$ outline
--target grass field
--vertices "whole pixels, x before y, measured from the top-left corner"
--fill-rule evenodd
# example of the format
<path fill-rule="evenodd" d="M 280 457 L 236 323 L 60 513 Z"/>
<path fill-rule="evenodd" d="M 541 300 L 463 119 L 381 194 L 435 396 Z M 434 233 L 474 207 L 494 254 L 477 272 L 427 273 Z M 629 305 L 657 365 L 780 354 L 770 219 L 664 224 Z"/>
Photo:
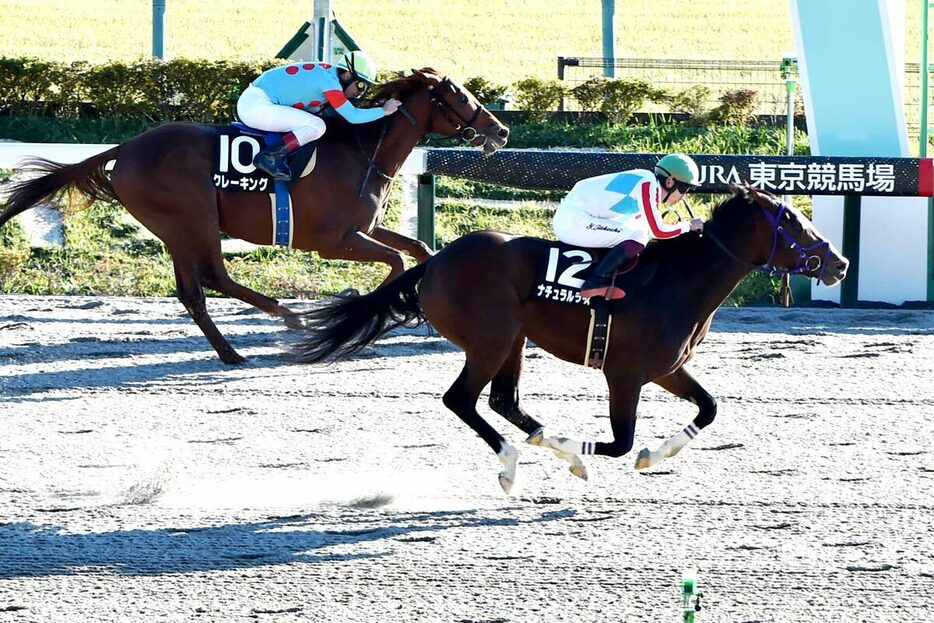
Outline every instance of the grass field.
<path fill-rule="evenodd" d="M 431 65 L 456 77 L 484 76 L 506 84 L 526 76 L 555 78 L 556 56 L 601 56 L 601 0 L 567 1 L 472 0 L 455 3 L 436 0 L 333 0 L 332 6 L 344 26 L 387 70 Z M 616 0 L 617 57 L 778 60 L 794 48 L 789 0 Z M 134 59 L 151 55 L 151 0 L 0 0 L 0 56 L 28 56 L 65 61 L 84 60 L 95 62 Z M 166 54 L 174 57 L 245 59 L 272 57 L 312 13 L 313 0 L 270 3 L 240 0 L 166 0 Z M 906 60 L 919 60 L 919 2 L 908 0 Z"/>

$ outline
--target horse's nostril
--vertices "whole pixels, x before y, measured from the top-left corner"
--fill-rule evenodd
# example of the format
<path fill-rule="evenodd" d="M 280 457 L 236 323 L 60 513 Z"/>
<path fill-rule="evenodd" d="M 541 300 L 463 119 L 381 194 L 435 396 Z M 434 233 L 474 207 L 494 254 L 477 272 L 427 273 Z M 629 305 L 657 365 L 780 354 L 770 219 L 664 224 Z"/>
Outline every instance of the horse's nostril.
<path fill-rule="evenodd" d="M 504 138 L 504 139 L 508 137 L 509 133 L 509 129 L 507 128 L 501 128 L 498 133 L 499 137 Z"/>

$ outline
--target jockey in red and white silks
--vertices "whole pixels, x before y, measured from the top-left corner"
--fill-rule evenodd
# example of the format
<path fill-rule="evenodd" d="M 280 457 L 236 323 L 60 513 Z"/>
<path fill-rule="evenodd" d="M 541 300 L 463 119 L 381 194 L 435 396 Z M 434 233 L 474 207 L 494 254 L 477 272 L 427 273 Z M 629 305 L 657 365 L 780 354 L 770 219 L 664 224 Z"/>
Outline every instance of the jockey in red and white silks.
<path fill-rule="evenodd" d="M 672 225 L 663 222 L 659 205 L 674 205 L 699 184 L 699 171 L 693 159 L 681 154 L 671 154 L 664 157 L 656 164 L 654 172 L 642 168 L 583 179 L 576 184 L 561 202 L 553 218 L 553 230 L 559 241 L 576 246 L 595 248 L 612 248 L 597 265 L 581 290 L 582 296 L 589 297 L 601 296 L 608 299 L 622 298 L 626 293 L 612 284 L 615 271 L 638 255 L 651 239 L 667 239 L 692 231 L 702 231 L 704 221 L 697 219 Z"/>
<path fill-rule="evenodd" d="M 635 241 L 644 246 L 652 239 L 664 239 L 674 237 L 689 230 L 689 223 L 667 224 L 662 221 L 660 210 L 660 186 L 651 170 L 636 169 L 628 171 L 589 178 L 579 181 L 562 201 L 554 216 L 553 230 L 560 241 L 577 246 L 595 248 L 613 247 L 627 240 Z"/>
<path fill-rule="evenodd" d="M 270 132 L 285 132 L 281 142 L 258 153 L 253 164 L 278 179 L 287 179 L 291 176 L 285 161 L 287 154 L 323 135 L 326 129 L 325 122 L 317 115 L 328 105 L 350 123 L 358 124 L 372 122 L 396 111 L 401 103 L 392 98 L 379 108 L 358 109 L 349 100 L 359 96 L 375 81 L 376 70 L 371 60 L 361 50 L 345 54 L 334 66 L 327 63 L 292 63 L 267 70 L 254 80 L 237 101 L 237 114 L 241 121 L 251 127 Z"/>

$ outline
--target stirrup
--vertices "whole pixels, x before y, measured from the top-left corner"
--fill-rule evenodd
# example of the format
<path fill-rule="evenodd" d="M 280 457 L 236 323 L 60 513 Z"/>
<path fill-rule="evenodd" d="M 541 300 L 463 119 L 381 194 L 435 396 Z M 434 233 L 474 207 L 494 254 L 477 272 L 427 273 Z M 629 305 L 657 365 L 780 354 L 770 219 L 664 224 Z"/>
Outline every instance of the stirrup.
<path fill-rule="evenodd" d="M 291 179 L 291 170 L 283 160 L 274 159 L 270 163 L 266 157 L 267 154 L 260 153 L 254 158 L 253 165 L 259 169 L 270 175 L 273 179 L 286 181 Z"/>
<path fill-rule="evenodd" d="M 611 285 L 599 285 L 581 289 L 581 297 L 586 298 L 601 297 L 607 300 L 616 300 L 624 298 L 626 294 L 624 290 L 618 287 Z"/>

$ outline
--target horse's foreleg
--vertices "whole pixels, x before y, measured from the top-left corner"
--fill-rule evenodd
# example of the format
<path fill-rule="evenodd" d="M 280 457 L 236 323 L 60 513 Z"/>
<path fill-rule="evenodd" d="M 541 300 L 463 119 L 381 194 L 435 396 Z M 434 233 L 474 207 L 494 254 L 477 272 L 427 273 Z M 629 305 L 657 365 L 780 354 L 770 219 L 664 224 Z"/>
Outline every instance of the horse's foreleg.
<path fill-rule="evenodd" d="M 346 235 L 335 245 L 328 244 L 323 246 L 315 247 L 320 257 L 327 259 L 340 259 L 364 262 L 377 262 L 387 264 L 390 268 L 390 273 L 380 285 L 387 283 L 401 275 L 405 270 L 404 259 L 400 251 L 374 239 L 360 231 L 355 231 Z"/>
<path fill-rule="evenodd" d="M 431 257 L 435 253 L 425 243 L 419 240 L 411 238 L 397 232 L 381 227 L 376 227 L 371 234 L 372 238 L 390 247 L 403 251 L 413 257 L 420 263 Z"/>
<path fill-rule="evenodd" d="M 682 430 L 663 442 L 661 446 L 655 450 L 651 451 L 647 448 L 642 449 L 637 456 L 635 469 L 644 469 L 650 467 L 667 458 L 673 457 L 691 441 L 696 437 L 700 430 L 708 425 L 714 420 L 717 409 L 716 401 L 683 367 L 675 372 L 653 382 L 675 395 L 696 404 L 699 409 L 698 414 L 691 423 Z"/>
<path fill-rule="evenodd" d="M 580 457 L 581 454 L 589 454 L 585 451 L 588 442 L 582 442 L 564 437 L 545 437 L 542 428 L 531 434 L 526 440 L 528 444 L 550 449 L 558 458 L 570 463 L 569 470 L 574 475 L 584 480 L 588 479 L 587 470 Z"/>
<path fill-rule="evenodd" d="M 581 441 L 565 437 L 546 437 L 542 435 L 534 435 L 527 440 L 531 444 L 551 449 L 558 457 L 571 463 L 570 471 L 579 477 L 587 479 L 586 471 L 580 457 L 586 455 L 601 455 L 615 457 L 622 456 L 631 450 L 633 443 L 637 408 L 640 394 L 641 384 L 635 381 L 608 376 L 610 395 L 610 421 L 614 438 L 612 442 Z"/>

